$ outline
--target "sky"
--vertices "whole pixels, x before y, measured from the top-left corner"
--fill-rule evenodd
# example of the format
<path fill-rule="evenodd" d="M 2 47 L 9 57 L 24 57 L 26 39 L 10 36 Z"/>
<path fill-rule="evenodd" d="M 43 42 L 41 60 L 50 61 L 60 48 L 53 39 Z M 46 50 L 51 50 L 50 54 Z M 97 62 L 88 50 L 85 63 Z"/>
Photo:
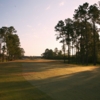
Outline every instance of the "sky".
<path fill-rule="evenodd" d="M 54 27 L 55 27 L 59 20 L 64 20 L 68 18 L 73 18 L 73 16 L 75 9 L 77 9 L 79 5 L 81 5 L 86 2 L 88 2 L 91 6 L 91 4 L 98 3 L 98 0 L 0 0 L 0 28 L 3 26 L 8 26 L 6 27 L 14 26 L 14 27 L 17 31 L 17 33 L 20 39 L 21 47 L 24 48 L 26 57 L 27 56 L 41 56 L 41 54 L 46 50 L 44 49 L 48 48 L 53 50 L 57 47 L 60 51 L 62 47 L 62 44 L 57 41 L 56 40 L 56 35 L 54 34 L 58 34 L 55 31 Z"/>

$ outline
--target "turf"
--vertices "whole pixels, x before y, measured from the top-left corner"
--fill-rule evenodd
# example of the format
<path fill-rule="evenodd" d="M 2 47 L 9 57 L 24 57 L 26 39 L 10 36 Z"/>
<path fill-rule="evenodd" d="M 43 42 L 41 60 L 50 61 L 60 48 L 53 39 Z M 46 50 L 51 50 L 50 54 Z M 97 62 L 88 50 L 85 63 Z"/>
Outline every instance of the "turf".
<path fill-rule="evenodd" d="M 100 100 L 100 67 L 98 66 L 84 66 L 69 64 L 64 64 L 60 61 L 48 60 L 42 60 L 38 59 L 36 60 L 22 60 L 6 63 L 1 63 L 0 66 L 0 100 Z"/>
<path fill-rule="evenodd" d="M 22 67 L 21 63 L 17 62 L 11 62 L 9 63 L 4 63 L 0 64 L 0 100 L 53 100 L 53 99 L 38 89 L 34 86 L 33 86 L 28 82 L 24 79 L 22 72 Z"/>
<path fill-rule="evenodd" d="M 85 66 L 68 64 L 64 64 L 59 62 L 55 62 L 51 61 L 51 62 L 40 60 L 42 61 L 34 61 L 34 63 L 23 63 L 23 71 L 25 75 L 24 74 L 25 79 L 29 81 L 33 86 L 35 86 L 42 91 L 47 94 L 55 100 L 100 100 L 100 67 L 98 66 Z"/>

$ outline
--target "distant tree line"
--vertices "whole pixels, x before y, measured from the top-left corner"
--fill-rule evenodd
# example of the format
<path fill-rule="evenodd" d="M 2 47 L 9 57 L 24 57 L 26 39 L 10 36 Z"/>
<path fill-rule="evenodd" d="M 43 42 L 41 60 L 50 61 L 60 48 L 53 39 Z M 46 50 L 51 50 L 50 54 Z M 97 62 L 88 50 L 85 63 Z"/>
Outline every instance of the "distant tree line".
<path fill-rule="evenodd" d="M 98 61 L 99 61 L 100 57 L 100 40 L 99 36 L 100 28 L 99 30 L 98 25 L 100 25 L 100 10 L 99 5 L 96 4 L 90 5 L 87 2 L 82 5 L 79 5 L 79 6 L 75 11 L 73 15 L 73 19 L 69 18 L 68 18 L 64 20 L 65 21 L 61 20 L 57 23 L 55 27 L 55 31 L 57 32 L 57 36 L 56 39 L 61 41 L 59 42 L 63 44 L 63 47 L 66 46 L 68 47 L 67 54 L 68 52 L 67 59 L 69 64 L 70 62 L 71 64 L 72 60 L 76 62 L 77 63 L 85 64 L 88 65 L 88 63 L 93 63 L 95 66 Z M 71 59 L 73 56 L 74 60 L 72 59 Z"/>
<path fill-rule="evenodd" d="M 62 50 L 58 50 L 58 48 L 55 48 L 54 51 L 52 49 L 48 49 L 48 47 L 43 54 L 42 52 L 42 57 L 46 59 L 63 59 L 63 55 Z"/>
<path fill-rule="evenodd" d="M 23 48 L 20 47 L 20 40 L 17 34 L 15 33 L 17 32 L 13 26 L 9 27 L 4 27 L 0 28 L 0 61 L 4 62 L 6 59 L 6 61 L 11 60 L 13 60 L 21 58 L 24 54 L 25 53 Z"/>

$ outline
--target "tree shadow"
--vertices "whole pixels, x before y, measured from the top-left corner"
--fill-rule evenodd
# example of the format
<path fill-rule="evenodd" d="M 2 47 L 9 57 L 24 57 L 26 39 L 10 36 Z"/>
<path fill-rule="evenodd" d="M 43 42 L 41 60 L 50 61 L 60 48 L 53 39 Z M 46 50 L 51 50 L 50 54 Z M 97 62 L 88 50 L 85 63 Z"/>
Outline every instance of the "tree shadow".
<path fill-rule="evenodd" d="M 0 100 L 8 100 L 6 97 L 10 98 L 10 100 L 14 100 L 11 98 L 16 98 L 15 100 L 20 99 L 18 100 L 22 100 L 23 97 L 24 99 L 25 100 L 33 100 L 33 98 L 37 100 L 48 100 L 52 98 L 55 100 L 99 100 L 100 98 L 100 67 L 97 67 L 93 70 L 89 71 L 85 71 L 68 74 L 68 73 L 63 75 L 61 74 L 60 74 L 56 76 L 44 78 L 41 78 L 41 73 L 40 76 L 38 79 L 34 79 L 35 75 L 33 72 L 35 72 L 39 73 L 53 69 L 58 68 L 58 69 L 65 68 L 71 68 L 75 67 L 75 68 L 77 67 L 72 65 L 68 66 L 69 65 L 65 64 L 62 66 L 62 62 L 26 62 L 22 61 L 20 62 L 12 62 L 4 63 L 0 64 L 0 79 L 4 79 L 0 81 L 0 98 L 4 98 Z M 24 75 L 24 71 L 21 69 L 23 69 L 29 74 Z M 49 96 L 45 96 L 44 94 L 45 93 Z M 33 87 L 30 85 L 31 83 L 33 86 Z M 85 66 L 84 66 L 82 67 L 87 67 Z M 32 74 L 30 73 L 31 71 L 32 73 Z M 36 97 L 39 96 L 39 98 Z M 39 90 L 36 89 L 38 88 Z M 26 98 L 24 97 L 27 96 Z M 22 79 L 20 79 L 21 77 Z M 22 77 L 23 75 L 23 78 Z M 29 78 L 30 77 L 32 78 Z M 42 91 L 39 91 L 40 90 Z"/>
<path fill-rule="evenodd" d="M 41 72 L 51 70 L 56 68 L 57 69 L 62 69 L 62 68 L 66 70 L 66 69 L 70 68 L 68 69 L 80 67 L 83 68 L 81 67 L 85 68 L 88 68 L 88 66 L 82 65 L 69 64 L 65 64 L 61 62 L 63 61 L 52 61 L 50 62 L 30 62 L 22 63 L 23 69 L 27 71 L 28 72 Z M 91 68 L 93 67 L 95 66 L 91 66 Z M 96 67 L 98 67 L 97 65 Z"/>
<path fill-rule="evenodd" d="M 42 91 L 41 91 L 35 87 L 30 84 L 30 83 L 25 80 L 22 74 L 22 68 L 21 63 L 11 62 L 7 62 L 9 63 L 1 63 L 0 66 L 0 100 L 52 100 L 52 98 L 47 95 Z"/>
<path fill-rule="evenodd" d="M 26 78 L 30 83 L 37 87 L 38 88 L 42 91 L 46 93 L 50 96 L 56 100 L 68 100 L 66 99 L 71 100 L 99 100 L 100 98 L 100 94 L 99 96 L 100 92 L 100 68 L 96 68 L 96 69 L 91 71 L 87 71 L 79 72 L 71 74 L 61 75 L 53 77 L 50 77 L 45 79 L 41 78 L 41 76 L 37 79 L 38 80 L 34 79 L 34 74 L 30 77 L 33 77 L 33 80 L 32 78 L 28 79 L 27 78 L 30 78 L 28 77 Z"/>

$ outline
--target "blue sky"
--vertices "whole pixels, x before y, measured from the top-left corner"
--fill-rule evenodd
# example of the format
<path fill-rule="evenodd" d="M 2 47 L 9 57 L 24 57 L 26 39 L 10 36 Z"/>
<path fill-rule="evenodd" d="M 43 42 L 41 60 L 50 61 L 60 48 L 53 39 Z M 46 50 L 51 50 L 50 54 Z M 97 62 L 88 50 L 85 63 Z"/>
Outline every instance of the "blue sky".
<path fill-rule="evenodd" d="M 21 47 L 23 47 L 25 51 L 25 55 L 32 56 L 39 56 L 43 53 L 46 48 L 53 49 L 53 51 L 56 46 L 59 49 L 61 49 L 62 44 L 59 43 L 59 41 L 56 41 L 56 35 L 55 37 L 56 32 L 54 30 L 55 25 L 56 25 L 59 20 L 64 20 L 67 18 L 72 18 L 74 13 L 75 8 L 78 8 L 78 6 L 83 4 L 83 3 L 87 2 L 90 4 L 98 3 L 98 0 L 0 0 L 0 27 L 5 26 L 14 26 L 20 39 L 21 45 Z"/>

